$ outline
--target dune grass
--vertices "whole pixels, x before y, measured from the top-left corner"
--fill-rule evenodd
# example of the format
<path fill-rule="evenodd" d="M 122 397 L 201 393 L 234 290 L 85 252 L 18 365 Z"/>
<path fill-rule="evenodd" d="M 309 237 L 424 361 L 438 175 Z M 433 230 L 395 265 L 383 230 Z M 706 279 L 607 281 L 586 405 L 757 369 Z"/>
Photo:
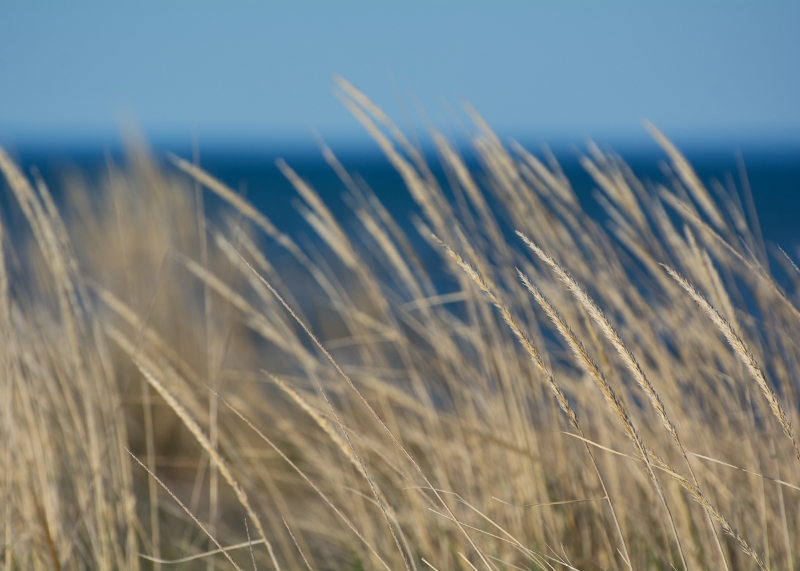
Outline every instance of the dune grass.
<path fill-rule="evenodd" d="M 298 192 L 298 208 L 308 225 L 305 238 L 292 235 L 194 162 L 172 155 L 162 164 L 133 144 L 124 165 L 112 164 L 100 179 L 64 178 L 60 210 L 37 172 L 23 173 L 4 150 L 0 159 L 8 196 L 0 227 L 1 447 L 1 569 L 393 569 L 402 570 L 797 569 L 800 564 L 800 453 L 795 432 L 800 376 L 800 276 L 790 258 L 762 241 L 737 189 L 713 184 L 711 193 L 677 149 L 652 126 L 647 126 L 666 154 L 664 183 L 640 180 L 619 156 L 590 145 L 581 163 L 594 180 L 608 219 L 602 223 L 586 214 L 554 157 L 503 144 L 474 110 L 473 149 L 480 166 L 472 170 L 445 136 L 432 134 L 448 184 L 436 179 L 424 156 L 379 108 L 349 83 L 338 79 L 339 97 L 374 138 L 419 206 L 415 233 L 325 147 L 321 153 L 341 179 L 353 217 L 342 221 L 289 163 L 277 165 Z M 204 195 L 225 205 L 206 213 Z M 769 267 L 779 265 L 787 277 L 778 284 Z"/>

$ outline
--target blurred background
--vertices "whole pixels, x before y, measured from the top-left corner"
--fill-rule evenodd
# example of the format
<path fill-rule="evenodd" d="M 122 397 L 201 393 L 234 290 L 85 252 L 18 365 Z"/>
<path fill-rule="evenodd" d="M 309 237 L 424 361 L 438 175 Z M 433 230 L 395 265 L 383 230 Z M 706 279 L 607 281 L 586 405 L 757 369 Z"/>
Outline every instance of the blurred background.
<path fill-rule="evenodd" d="M 291 188 L 274 166 L 274 158 L 284 156 L 325 195 L 342 189 L 317 150 L 320 138 L 382 195 L 401 201 L 400 182 L 363 129 L 333 95 L 333 74 L 340 74 L 362 90 L 430 151 L 428 132 L 432 126 L 462 144 L 472 130 L 462 108 L 465 101 L 477 109 L 504 140 L 515 139 L 534 152 L 545 142 L 554 150 L 581 195 L 588 197 L 592 186 L 577 164 L 577 151 L 590 139 L 623 155 L 641 176 L 661 177 L 657 162 L 662 155 L 641 124 L 650 119 L 689 156 L 703 179 L 733 177 L 740 185 L 744 162 L 766 236 L 787 246 L 799 238 L 795 222 L 800 204 L 800 2 L 579 1 L 311 1 L 22 2 L 6 0 L 0 4 L 0 142 L 26 165 L 37 164 L 51 179 L 69 165 L 101 169 L 107 153 L 120 153 L 122 132 L 134 125 L 159 157 L 166 149 L 188 157 L 196 147 L 203 166 L 261 205 L 291 213 Z"/>
<path fill-rule="evenodd" d="M 139 556 L 177 558 L 213 548 L 199 530 L 122 451 L 127 445 L 229 546 L 255 534 L 257 519 L 228 481 L 215 449 L 229 461 L 287 562 L 297 558 L 289 530 L 314 547 L 315 568 L 368 569 L 371 556 L 300 479 L 206 389 L 220 390 L 308 473 L 380 551 L 400 556 L 383 515 L 412 540 L 404 552 L 439 569 L 456 568 L 468 542 L 437 518 L 410 466 L 271 293 L 242 262 L 241 253 L 270 281 L 364 392 L 436 483 L 473 503 L 456 507 L 474 530 L 488 529 L 483 513 L 526 545 L 497 536 L 497 557 L 558 546 L 583 569 L 622 568 L 615 537 L 629 536 L 634 569 L 722 568 L 705 515 L 674 482 L 665 488 L 680 518 L 673 535 L 692 542 L 689 563 L 680 566 L 647 476 L 605 455 L 596 471 L 615 475 L 600 497 L 578 443 L 560 433 L 567 425 L 513 335 L 432 240 L 431 230 L 465 253 L 530 332 L 591 437 L 608 449 L 622 448 L 621 404 L 587 388 L 587 357 L 569 360 L 564 343 L 517 281 L 511 261 L 528 271 L 592 350 L 655 450 L 678 452 L 654 418 L 625 364 L 605 347 L 584 310 L 511 232 L 519 228 L 563 262 L 604 308 L 659 383 L 691 450 L 731 464 L 702 469 L 708 494 L 776 568 L 797 569 L 799 497 L 752 475 L 784 478 L 796 458 L 770 418 L 779 400 L 756 381 L 769 400 L 752 405 L 753 381 L 704 313 L 655 264 L 667 261 L 697 284 L 743 334 L 797 425 L 800 382 L 798 275 L 774 244 L 800 260 L 800 1 L 514 0 L 82 1 L 0 0 L 0 147 L 0 207 L 0 366 L 1 374 L 0 459 L 5 505 L 0 542 L 3 569 L 160 569 Z M 387 126 L 361 92 L 387 113 L 429 160 L 430 172 L 409 146 L 396 146 L 415 163 L 417 200 L 348 107 Z M 373 509 L 362 466 L 324 413 L 323 385 L 379 484 L 390 512 Z M 708 190 L 648 135 L 648 120 L 684 152 Z M 624 527 L 614 532 L 598 501 L 617 496 Z M 744 552 L 731 538 L 718 548 L 738 570 Z M 322 154 L 327 144 L 347 171 L 341 179 Z M 701 229 L 705 215 L 735 256 Z M 446 144 L 434 145 L 433 132 L 442 133 L 464 158 L 467 169 Z M 757 268 L 763 261 L 790 294 L 785 294 Z M 502 145 L 486 134 L 482 119 L 496 131 Z M 514 140 L 543 160 L 524 156 Z M 606 234 L 582 210 L 609 226 Z M 260 217 L 236 192 L 267 214 Z M 260 370 L 282 377 L 270 384 Z M 196 165 L 228 185 L 212 182 Z"/>

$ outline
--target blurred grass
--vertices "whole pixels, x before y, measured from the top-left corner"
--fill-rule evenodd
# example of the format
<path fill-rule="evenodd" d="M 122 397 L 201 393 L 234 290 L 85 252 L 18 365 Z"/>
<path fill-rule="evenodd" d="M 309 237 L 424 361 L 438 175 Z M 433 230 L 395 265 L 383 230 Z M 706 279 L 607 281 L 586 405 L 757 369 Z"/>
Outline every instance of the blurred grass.
<path fill-rule="evenodd" d="M 583 160 L 610 220 L 604 227 L 585 213 L 553 156 L 538 158 L 516 145 L 505 146 L 473 110 L 480 172 L 471 172 L 445 137 L 433 134 L 449 185 L 441 187 L 422 156 L 389 119 L 349 83 L 339 79 L 339 96 L 397 169 L 420 210 L 413 223 L 441 264 L 432 268 L 376 194 L 323 147 L 323 155 L 342 180 L 354 224 L 345 228 L 291 164 L 278 164 L 298 192 L 300 212 L 316 238 L 300 242 L 209 173 L 176 156 L 163 166 L 134 144 L 124 165 L 111 164 L 97 186 L 75 176 L 62 184 L 67 206 L 59 210 L 35 170 L 29 177 L 2 151 L 0 165 L 10 192 L 0 267 L 0 329 L 2 333 L 2 569 L 188 569 L 208 567 L 311 569 L 795 569 L 798 564 L 800 488 L 796 436 L 800 320 L 797 270 L 782 252 L 763 243 L 734 188 L 711 195 L 679 152 L 654 127 L 648 127 L 669 158 L 664 184 L 639 180 L 618 156 L 590 145 Z M 207 213 L 202 200 L 208 191 L 224 200 L 225 209 Z M 790 277 L 778 285 L 769 269 L 778 263 Z M 195 522 L 142 466 L 147 467 L 194 516 Z M 265 244 L 286 253 L 269 259 L 262 254 Z M 227 556 L 201 554 L 233 544 Z M 450 282 L 430 276 L 445 267 Z"/>

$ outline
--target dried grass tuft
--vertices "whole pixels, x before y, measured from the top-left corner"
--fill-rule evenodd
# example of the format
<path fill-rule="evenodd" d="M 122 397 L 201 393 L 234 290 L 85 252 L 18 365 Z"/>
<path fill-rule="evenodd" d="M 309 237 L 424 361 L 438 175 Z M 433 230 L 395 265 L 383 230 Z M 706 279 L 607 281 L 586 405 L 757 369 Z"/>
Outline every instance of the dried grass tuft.
<path fill-rule="evenodd" d="M 303 241 L 198 164 L 175 156 L 162 165 L 133 145 L 126 167 L 109 163 L 103 175 L 67 178 L 51 190 L 35 169 L 28 175 L 1 149 L 0 170 L 9 189 L 0 214 L 0 432 L 0 536 L 2 569 L 164 569 L 168 565 L 273 569 L 631 569 L 797 569 L 800 540 L 799 450 L 792 424 L 800 412 L 800 358 L 796 268 L 792 251 L 766 247 L 748 225 L 734 186 L 707 185 L 662 134 L 650 128 L 669 160 L 663 184 L 647 185 L 619 157 L 590 144 L 581 163 L 596 183 L 607 226 L 588 216 L 555 157 L 545 149 L 541 159 L 514 143 L 509 149 L 473 109 L 475 169 L 442 134 L 432 134 L 448 184 L 389 116 L 350 83 L 337 78 L 338 94 L 398 170 L 418 208 L 410 221 L 420 236 L 408 235 L 401 217 L 323 144 L 323 156 L 341 181 L 353 219 L 336 218 L 328 195 L 313 188 L 298 165 L 277 164 L 298 192 L 297 206 L 312 233 Z M 772 252 L 791 277 L 786 285 L 769 272 Z M 219 211 L 204 212 L 204 192 L 218 198 Z M 775 438 L 774 416 L 787 438 Z"/>

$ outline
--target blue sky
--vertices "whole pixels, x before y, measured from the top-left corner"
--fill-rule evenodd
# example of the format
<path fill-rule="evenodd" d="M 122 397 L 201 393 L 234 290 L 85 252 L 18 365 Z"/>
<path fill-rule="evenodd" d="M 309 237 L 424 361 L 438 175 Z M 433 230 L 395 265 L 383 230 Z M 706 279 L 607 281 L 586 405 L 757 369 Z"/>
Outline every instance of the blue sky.
<path fill-rule="evenodd" d="M 202 142 L 311 142 L 313 130 L 333 141 L 358 143 L 367 141 L 361 129 L 332 94 L 332 74 L 338 73 L 355 83 L 403 125 L 410 120 L 420 127 L 420 106 L 434 125 L 458 134 L 462 101 L 471 102 L 500 133 L 530 141 L 580 141 L 584 136 L 615 143 L 636 142 L 645 137 L 640 121 L 647 117 L 680 143 L 800 143 L 800 2 L 579 1 L 481 2 L 430 1 L 266 2 L 24 2 L 0 1 L 0 143 L 99 141 L 116 137 L 121 122 L 133 118 L 151 139 L 188 141 L 195 132 Z"/>

